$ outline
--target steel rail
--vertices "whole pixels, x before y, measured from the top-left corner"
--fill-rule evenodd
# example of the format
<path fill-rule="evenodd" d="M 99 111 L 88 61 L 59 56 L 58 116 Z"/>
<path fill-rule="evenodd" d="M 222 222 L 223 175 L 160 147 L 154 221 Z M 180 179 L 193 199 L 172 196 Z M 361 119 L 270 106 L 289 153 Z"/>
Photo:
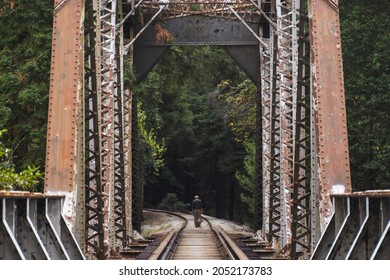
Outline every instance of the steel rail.
<path fill-rule="evenodd" d="M 171 235 L 167 245 L 158 257 L 159 260 L 171 260 L 175 253 L 184 229 L 188 223 L 188 219 L 181 214 L 190 214 L 188 213 L 183 213 L 152 209 L 144 209 L 152 212 L 165 213 L 179 217 L 185 220 L 185 222 L 180 229 L 176 231 L 173 235 Z M 220 232 L 222 229 L 217 230 L 210 222 L 206 217 L 202 216 L 202 219 L 207 222 L 211 229 L 212 234 L 213 232 L 218 247 L 225 259 L 235 260 L 239 259 L 237 255 L 231 248 L 227 241 Z"/>

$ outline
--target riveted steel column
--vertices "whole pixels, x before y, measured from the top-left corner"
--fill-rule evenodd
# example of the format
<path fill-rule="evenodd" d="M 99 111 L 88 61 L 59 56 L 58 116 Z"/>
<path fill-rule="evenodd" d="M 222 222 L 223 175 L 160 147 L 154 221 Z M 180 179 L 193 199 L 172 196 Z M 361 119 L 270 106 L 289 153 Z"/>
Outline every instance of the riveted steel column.
<path fill-rule="evenodd" d="M 281 158 L 280 133 L 280 107 L 279 98 L 280 94 L 279 89 L 278 64 L 277 61 L 277 47 L 278 37 L 277 33 L 273 33 L 273 35 L 270 39 L 271 59 L 271 71 L 270 75 L 271 83 L 271 98 L 270 96 L 271 107 L 270 118 L 271 118 L 270 153 L 270 160 L 271 164 L 270 169 L 270 174 L 269 217 L 269 232 L 271 237 L 279 237 L 281 229 L 281 182 L 280 178 L 281 176 L 280 172 Z M 272 9 L 276 9 L 274 5 Z"/>
<path fill-rule="evenodd" d="M 46 153 L 45 183 L 44 188 L 46 193 L 65 195 L 65 205 L 64 214 L 69 226 L 75 231 L 79 228 L 83 213 L 80 207 L 80 193 L 83 187 L 83 175 L 81 171 L 83 159 L 83 138 L 82 117 L 83 81 L 82 77 L 83 69 L 83 36 L 82 32 L 84 13 L 84 1 L 78 0 L 61 1 L 55 0 L 54 7 L 50 85 Z M 80 240 L 82 233 L 78 232 L 78 239 Z"/>
<path fill-rule="evenodd" d="M 123 146 L 124 166 L 125 192 L 126 190 L 125 199 L 125 208 L 126 224 L 127 234 L 131 236 L 132 230 L 133 229 L 132 222 L 133 218 L 132 205 L 132 146 L 132 95 L 130 90 L 126 89 L 123 96 L 123 117 L 124 127 L 123 129 L 124 133 Z"/>
<path fill-rule="evenodd" d="M 142 167 L 141 158 L 140 141 L 139 136 L 138 113 L 137 94 L 133 93 L 132 102 L 132 159 L 132 218 L 132 226 L 134 230 L 140 231 L 141 227 L 141 223 L 143 214 L 143 181 L 141 169 Z"/>
<path fill-rule="evenodd" d="M 270 175 L 271 163 L 270 159 L 271 148 L 270 144 L 271 126 L 271 114 L 270 90 L 271 92 L 270 85 L 271 84 L 270 77 L 270 55 L 261 50 L 260 62 L 261 64 L 261 75 L 262 79 L 261 92 L 262 104 L 263 108 L 262 113 L 263 120 L 262 127 L 263 125 L 262 135 L 263 169 L 263 192 L 262 196 L 263 204 L 263 209 L 262 213 L 263 217 L 263 222 L 262 227 L 265 232 L 269 233 L 269 211 L 267 211 L 269 208 L 270 182 Z"/>
<path fill-rule="evenodd" d="M 254 222 L 255 230 L 261 229 L 263 224 L 263 174 L 263 166 L 264 162 L 263 151 L 263 118 L 262 97 L 261 80 L 260 63 L 260 59 L 257 59 L 258 63 L 255 71 L 251 71 L 255 73 L 256 78 L 251 80 L 256 84 L 256 96 L 255 100 L 256 112 L 255 137 L 255 175 L 254 204 Z M 258 54 L 260 56 L 263 48 L 259 43 Z M 258 33 L 259 37 L 263 38 L 261 28 L 259 28 Z M 252 56 L 251 59 L 255 59 Z"/>
<path fill-rule="evenodd" d="M 86 93 L 85 111 L 86 125 L 86 195 L 87 213 L 86 217 L 87 223 L 87 246 L 91 249 L 89 253 L 102 260 L 109 256 L 110 248 L 115 248 L 115 220 L 114 155 L 114 107 L 116 58 L 115 54 L 116 48 L 116 34 L 115 30 L 116 20 L 116 1 L 104 1 L 94 0 L 88 2 L 88 22 L 85 30 L 88 35 L 88 50 L 86 54 Z"/>
<path fill-rule="evenodd" d="M 101 39 L 100 32 L 99 7 L 99 2 L 95 0 L 90 0 L 86 2 L 86 10 L 85 33 L 86 37 L 85 56 L 85 184 L 86 222 L 86 251 L 89 258 L 96 257 L 100 259 L 104 258 L 105 254 L 104 245 L 104 232 L 103 225 L 104 221 L 103 208 L 104 207 L 101 170 L 102 170 L 100 129 L 101 101 L 99 93 L 101 92 L 101 82 L 97 75 L 100 71 L 101 64 L 100 59 L 100 44 Z"/>
<path fill-rule="evenodd" d="M 278 35 L 278 50 L 280 93 L 280 124 L 281 132 L 280 136 L 281 154 L 280 176 L 281 184 L 281 247 L 291 246 L 291 241 L 292 235 L 291 230 L 292 212 L 291 214 L 293 185 L 294 140 L 295 118 L 295 105 L 294 98 L 296 94 L 297 74 L 297 54 L 298 49 L 297 44 L 297 9 L 295 0 L 288 3 L 284 1 L 276 0 L 276 8 Z"/>
<path fill-rule="evenodd" d="M 292 258 L 297 259 L 302 253 L 304 258 L 307 258 L 312 248 L 311 235 L 311 213 L 312 209 L 310 200 L 311 192 L 310 185 L 311 181 L 311 149 L 310 126 L 310 99 L 311 95 L 310 86 L 310 46 L 308 28 L 308 20 L 306 2 L 305 0 L 296 0 L 296 9 L 299 13 L 299 17 L 295 23 L 298 29 L 298 35 L 297 39 L 298 49 L 298 54 L 296 92 L 294 96 L 294 113 L 295 117 L 294 138 L 294 166 L 293 189 L 292 198 L 293 202 L 292 209 Z"/>
<path fill-rule="evenodd" d="M 115 248 L 124 248 L 128 242 L 127 234 L 128 236 L 126 217 L 126 202 L 127 204 L 126 196 L 125 165 L 124 142 L 124 81 L 123 72 L 124 74 L 123 39 L 123 25 L 120 25 L 116 31 L 117 36 L 116 45 L 116 59 L 115 80 L 114 103 L 114 152 L 115 150 L 114 187 L 115 192 L 114 194 L 115 240 Z M 118 22 L 121 22 L 123 18 L 122 9 L 122 0 L 118 1 Z"/>
<path fill-rule="evenodd" d="M 125 192 L 126 190 L 125 201 L 126 227 L 128 235 L 131 236 L 133 229 L 133 214 L 132 207 L 133 209 L 132 195 L 133 187 L 132 174 L 133 170 L 132 153 L 132 97 L 132 93 L 129 87 L 132 86 L 125 83 L 123 85 L 123 148 L 124 166 L 124 170 Z M 132 45 L 129 49 L 129 58 L 126 64 L 123 57 L 122 61 L 125 67 L 131 67 L 133 64 L 133 54 L 134 50 Z M 131 0 L 126 1 L 131 3 L 131 12 L 135 11 L 135 1 Z M 134 35 L 134 31 L 132 27 L 130 29 L 130 39 L 133 39 Z M 120 50 L 120 54 L 124 53 L 123 46 L 121 42 Z"/>
<path fill-rule="evenodd" d="M 104 204 L 104 224 L 105 238 L 104 242 L 106 247 L 115 248 L 115 203 L 114 172 L 115 163 L 114 158 L 114 130 L 115 126 L 114 121 L 115 70 L 116 66 L 116 59 L 115 55 L 116 47 L 115 43 L 116 39 L 115 27 L 116 21 L 116 0 L 110 1 L 110 0 L 100 2 L 101 40 L 101 67 L 100 78 L 102 83 L 101 100 L 101 139 L 102 148 L 101 152 L 102 162 L 102 185 L 104 200 L 106 200 Z"/>
<path fill-rule="evenodd" d="M 254 199 L 255 203 L 254 208 L 254 222 L 255 230 L 260 229 L 263 223 L 263 217 L 262 213 L 263 209 L 262 205 L 263 203 L 263 190 L 262 186 L 263 182 L 263 172 L 262 164 L 263 166 L 262 132 L 262 107 L 261 90 L 259 86 L 257 86 L 256 95 L 256 120 L 255 141 L 255 145 L 256 149 L 255 154 L 255 182 Z"/>
<path fill-rule="evenodd" d="M 310 22 L 311 50 L 312 54 L 311 58 L 314 102 L 318 153 L 317 155 L 320 198 L 320 206 L 321 228 L 324 229 L 331 216 L 332 205 L 330 195 L 338 193 L 351 193 L 351 187 L 346 116 L 344 89 L 342 56 L 338 4 L 337 0 L 330 1 L 326 0 L 310 0 L 309 11 Z"/>

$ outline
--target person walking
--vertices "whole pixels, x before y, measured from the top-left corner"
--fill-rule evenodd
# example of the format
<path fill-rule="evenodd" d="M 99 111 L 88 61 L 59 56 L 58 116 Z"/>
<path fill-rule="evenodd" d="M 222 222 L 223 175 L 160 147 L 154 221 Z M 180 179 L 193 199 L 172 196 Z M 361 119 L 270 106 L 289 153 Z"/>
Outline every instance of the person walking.
<path fill-rule="evenodd" d="M 195 227 L 197 228 L 200 227 L 201 219 L 201 215 L 203 212 L 203 206 L 202 202 L 197 195 L 194 198 L 193 202 L 192 200 L 192 211 L 194 218 Z"/>

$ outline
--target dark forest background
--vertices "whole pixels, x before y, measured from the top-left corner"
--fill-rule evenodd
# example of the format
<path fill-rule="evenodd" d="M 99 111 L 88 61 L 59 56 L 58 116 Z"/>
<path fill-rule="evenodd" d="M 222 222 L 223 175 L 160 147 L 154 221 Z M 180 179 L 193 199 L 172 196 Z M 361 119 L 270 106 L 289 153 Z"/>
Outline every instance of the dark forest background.
<path fill-rule="evenodd" d="M 207 214 L 242 222 L 247 221 L 252 209 L 254 170 L 254 126 L 255 114 L 254 101 L 255 87 L 222 49 L 213 47 L 172 47 L 143 82 L 132 89 L 139 95 L 139 117 L 144 179 L 144 207 L 168 207 L 185 210 L 196 193 L 204 200 Z M 390 68 L 390 30 L 390 1 L 362 0 L 339 0 L 349 140 L 353 191 L 390 188 Z M 17 172 L 28 169 L 44 171 L 51 46 L 52 18 L 52 1 L 45 0 L 27 1 L 9 1 L 0 1 L 0 130 L 7 129 L 0 133 L 0 173 L 10 166 Z M 41 183 L 36 183 L 35 190 L 42 190 Z"/>

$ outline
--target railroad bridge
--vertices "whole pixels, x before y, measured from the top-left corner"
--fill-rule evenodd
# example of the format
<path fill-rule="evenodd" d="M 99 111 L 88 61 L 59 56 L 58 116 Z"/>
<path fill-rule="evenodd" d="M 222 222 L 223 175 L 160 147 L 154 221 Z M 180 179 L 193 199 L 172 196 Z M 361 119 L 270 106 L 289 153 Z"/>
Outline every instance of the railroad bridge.
<path fill-rule="evenodd" d="M 259 235 L 286 253 L 290 259 L 390 259 L 390 192 L 384 190 L 353 194 L 350 175 L 338 0 L 71 0 L 54 0 L 54 11 L 47 143 L 44 194 L 1 193 L 0 259 L 106 259 L 132 242 L 133 233 L 140 229 L 143 208 L 140 178 L 137 135 L 138 131 L 136 102 L 137 98 L 125 76 L 126 67 L 135 67 L 136 82 L 140 83 L 167 50 L 173 45 L 216 45 L 225 49 L 234 60 L 257 86 L 255 222 Z"/>

